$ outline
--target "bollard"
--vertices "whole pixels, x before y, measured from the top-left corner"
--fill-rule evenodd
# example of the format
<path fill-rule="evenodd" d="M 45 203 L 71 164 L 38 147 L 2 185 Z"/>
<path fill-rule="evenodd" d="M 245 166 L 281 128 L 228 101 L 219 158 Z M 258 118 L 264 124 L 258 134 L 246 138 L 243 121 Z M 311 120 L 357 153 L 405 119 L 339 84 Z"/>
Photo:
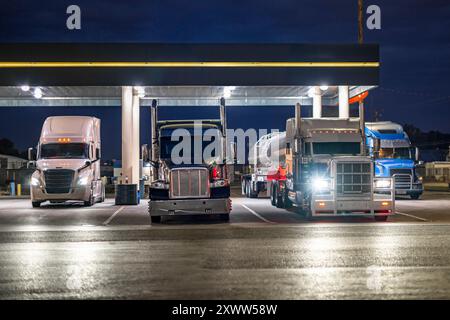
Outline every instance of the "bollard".
<path fill-rule="evenodd" d="M 22 194 L 22 189 L 21 186 L 22 188 L 21 184 L 17 184 L 17 196 L 21 196 Z"/>
<path fill-rule="evenodd" d="M 15 182 L 13 181 L 11 182 L 10 183 L 10 194 L 11 196 L 15 196 L 16 195 L 15 192 Z"/>

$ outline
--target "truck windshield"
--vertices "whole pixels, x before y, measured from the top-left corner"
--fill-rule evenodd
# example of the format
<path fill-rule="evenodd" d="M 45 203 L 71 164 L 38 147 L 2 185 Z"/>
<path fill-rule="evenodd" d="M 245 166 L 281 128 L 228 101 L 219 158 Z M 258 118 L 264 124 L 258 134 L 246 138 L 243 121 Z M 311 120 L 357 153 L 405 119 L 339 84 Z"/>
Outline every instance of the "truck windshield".
<path fill-rule="evenodd" d="M 88 158 L 88 151 L 89 149 L 87 144 L 81 143 L 49 143 L 41 145 L 40 150 L 40 159 L 83 159 Z"/>
<path fill-rule="evenodd" d="M 339 155 L 356 155 L 360 154 L 360 142 L 321 142 L 319 143 L 312 143 L 313 151 L 314 155 L 322 154 Z"/>
<path fill-rule="evenodd" d="M 384 148 L 380 149 L 379 156 L 379 158 L 402 159 L 412 159 L 413 156 L 410 148 L 404 147 L 400 148 Z"/>
<path fill-rule="evenodd" d="M 190 144 L 184 140 L 184 142 L 178 141 L 171 141 L 171 136 L 162 136 L 160 139 L 160 155 L 161 159 L 168 160 L 175 162 L 172 156 L 178 157 L 183 159 L 185 164 L 192 164 L 196 163 L 194 156 L 195 152 L 194 141 L 201 144 L 201 159 L 199 164 L 211 162 L 216 157 L 219 150 L 213 149 L 212 150 L 210 155 L 208 154 L 206 159 L 203 159 L 205 148 L 211 144 L 214 145 L 215 143 L 215 137 L 212 137 L 211 141 L 202 141 L 201 137 L 190 136 Z M 173 148 L 182 142 L 187 148 L 180 148 L 174 151 L 176 154 L 172 155 Z M 190 145 L 190 150 L 188 147 Z"/>

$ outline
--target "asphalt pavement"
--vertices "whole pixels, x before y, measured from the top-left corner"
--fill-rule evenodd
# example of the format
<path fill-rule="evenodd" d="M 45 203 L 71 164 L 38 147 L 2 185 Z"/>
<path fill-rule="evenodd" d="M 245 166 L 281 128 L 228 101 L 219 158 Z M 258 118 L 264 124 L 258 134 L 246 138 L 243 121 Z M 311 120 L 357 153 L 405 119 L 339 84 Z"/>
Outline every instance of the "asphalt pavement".
<path fill-rule="evenodd" d="M 221 222 L 213 216 L 191 218 L 187 217 L 166 219 L 162 224 L 150 225 L 146 200 L 138 206 L 115 206 L 112 199 L 89 208 L 77 204 L 65 205 L 46 205 L 34 210 L 27 199 L 0 200 L 0 299 L 103 298 L 142 299 L 377 299 L 450 298 L 450 193 L 428 193 L 420 200 L 397 200 L 398 213 L 386 222 L 376 222 L 368 218 L 334 219 L 307 221 L 294 212 L 273 208 L 268 199 L 248 199 L 234 196 L 230 223 Z"/>

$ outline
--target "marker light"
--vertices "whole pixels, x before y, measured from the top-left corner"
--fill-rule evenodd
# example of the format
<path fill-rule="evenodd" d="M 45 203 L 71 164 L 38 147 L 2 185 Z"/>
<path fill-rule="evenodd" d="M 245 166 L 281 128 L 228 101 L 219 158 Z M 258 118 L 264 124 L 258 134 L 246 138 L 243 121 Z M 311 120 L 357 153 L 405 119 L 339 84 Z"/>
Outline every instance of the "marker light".
<path fill-rule="evenodd" d="M 63 143 L 67 143 L 71 141 L 71 139 L 69 138 L 58 138 L 58 142 Z"/>
<path fill-rule="evenodd" d="M 321 178 L 317 178 L 313 180 L 313 184 L 312 185 L 314 190 L 317 191 L 327 191 L 331 188 L 330 187 L 329 181 Z"/>
<path fill-rule="evenodd" d="M 382 202 L 382 206 L 388 206 L 389 204 L 389 202 Z"/>
<path fill-rule="evenodd" d="M 390 188 L 391 186 L 391 180 L 377 180 L 375 183 L 375 188 L 383 189 L 384 188 Z"/>
<path fill-rule="evenodd" d="M 30 90 L 30 86 L 26 85 L 22 85 L 24 86 L 21 86 L 21 90 L 25 92 L 29 91 Z"/>
<path fill-rule="evenodd" d="M 39 88 L 35 88 L 34 91 L 33 96 L 34 94 L 34 97 L 38 99 L 42 98 L 42 90 Z"/>
<path fill-rule="evenodd" d="M 319 207 L 325 207 L 325 203 L 323 202 L 319 202 L 318 206 L 319 204 Z"/>

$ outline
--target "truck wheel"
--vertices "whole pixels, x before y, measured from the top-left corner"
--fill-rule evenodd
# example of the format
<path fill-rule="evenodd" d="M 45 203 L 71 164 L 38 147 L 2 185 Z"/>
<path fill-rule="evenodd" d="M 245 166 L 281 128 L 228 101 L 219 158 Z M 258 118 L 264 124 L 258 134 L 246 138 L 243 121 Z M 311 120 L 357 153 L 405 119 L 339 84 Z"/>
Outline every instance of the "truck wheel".
<path fill-rule="evenodd" d="M 275 206 L 278 208 L 284 208 L 283 195 L 283 194 L 278 191 L 278 186 L 275 187 L 275 192 L 274 196 L 275 200 Z"/>
<path fill-rule="evenodd" d="M 245 179 L 244 178 L 241 182 L 241 193 L 242 195 L 246 195 L 246 190 L 247 180 Z"/>
<path fill-rule="evenodd" d="M 93 196 L 92 193 L 92 191 L 88 201 L 84 201 L 84 206 L 89 207 L 94 205 L 94 201 L 95 201 Z"/>
<path fill-rule="evenodd" d="M 376 216 L 374 217 L 375 221 L 380 222 L 382 222 L 387 221 L 388 217 L 389 216 Z"/>
<path fill-rule="evenodd" d="M 276 206 L 276 202 L 275 197 L 276 192 L 275 185 L 273 185 L 271 189 L 270 199 L 271 201 L 272 206 Z"/>
<path fill-rule="evenodd" d="M 161 216 L 151 216 L 151 221 L 152 225 L 154 223 L 161 223 Z"/>
<path fill-rule="evenodd" d="M 411 194 L 410 197 L 412 200 L 418 200 L 420 198 L 421 194 Z"/>
<path fill-rule="evenodd" d="M 37 201 L 32 201 L 32 207 L 35 208 L 39 208 L 41 204 L 41 202 Z"/>

